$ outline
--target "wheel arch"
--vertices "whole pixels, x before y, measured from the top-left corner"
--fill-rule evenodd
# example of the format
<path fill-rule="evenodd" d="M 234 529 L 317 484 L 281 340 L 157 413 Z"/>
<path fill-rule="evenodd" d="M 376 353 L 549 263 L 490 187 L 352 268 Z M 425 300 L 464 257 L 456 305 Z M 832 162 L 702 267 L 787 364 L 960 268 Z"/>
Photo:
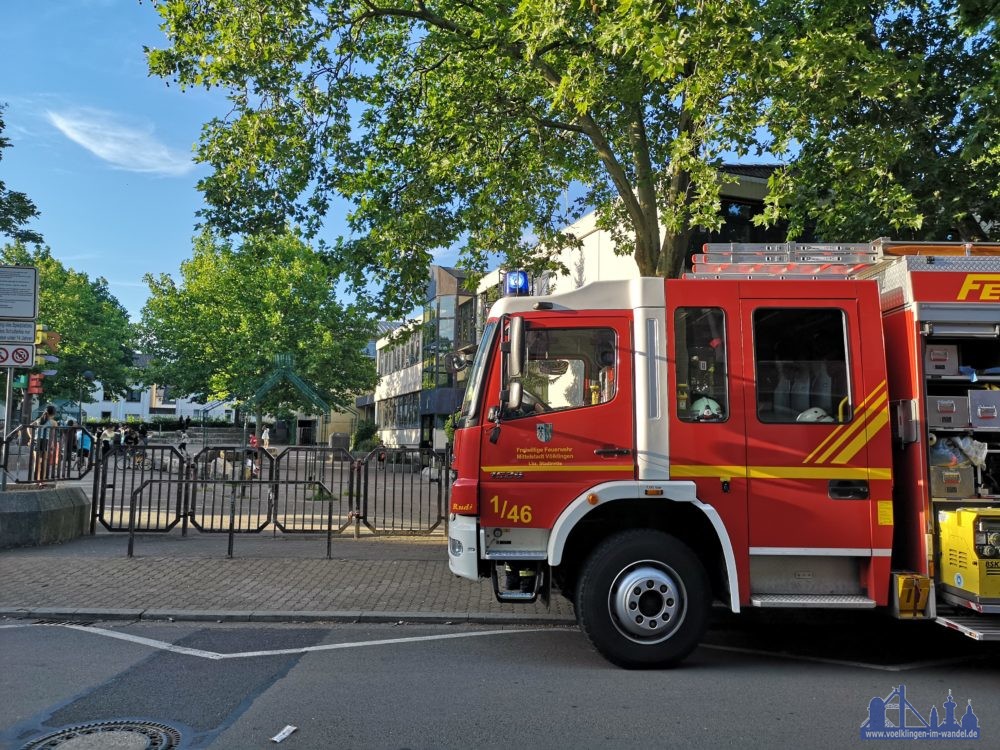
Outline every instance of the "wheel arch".
<path fill-rule="evenodd" d="M 738 576 L 731 539 L 715 507 L 698 501 L 693 482 L 666 482 L 651 486 L 643 483 L 615 482 L 593 488 L 570 504 L 555 522 L 548 541 L 547 558 L 553 568 L 561 567 L 565 571 L 577 571 L 591 549 L 609 536 L 623 530 L 633 528 L 658 529 L 679 539 L 697 555 L 708 573 L 715 596 L 727 603 L 732 612 L 740 612 Z M 650 489 L 663 491 L 663 495 L 647 495 Z"/>

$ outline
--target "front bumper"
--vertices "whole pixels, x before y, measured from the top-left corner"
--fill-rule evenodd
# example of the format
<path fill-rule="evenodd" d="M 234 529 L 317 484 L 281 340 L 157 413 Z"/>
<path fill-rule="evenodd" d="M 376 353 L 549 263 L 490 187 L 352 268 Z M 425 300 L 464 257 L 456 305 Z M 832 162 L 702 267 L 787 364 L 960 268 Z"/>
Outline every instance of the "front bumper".
<path fill-rule="evenodd" d="M 478 580 L 478 525 L 476 517 L 455 515 L 449 521 L 449 569 L 456 575 L 472 580 Z"/>

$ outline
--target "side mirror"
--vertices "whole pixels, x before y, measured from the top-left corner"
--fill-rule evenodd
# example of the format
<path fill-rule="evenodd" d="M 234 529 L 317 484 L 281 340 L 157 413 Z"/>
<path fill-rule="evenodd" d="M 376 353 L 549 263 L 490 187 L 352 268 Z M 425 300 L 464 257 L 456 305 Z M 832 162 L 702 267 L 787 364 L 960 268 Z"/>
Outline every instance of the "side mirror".
<path fill-rule="evenodd" d="M 463 354 L 455 352 L 450 352 L 444 356 L 444 364 L 445 368 L 449 373 L 454 374 L 463 370 L 468 366 L 468 361 Z"/>
<path fill-rule="evenodd" d="M 506 401 L 504 405 L 506 410 L 511 411 L 520 408 L 523 398 L 523 388 L 520 381 L 512 381 L 508 386 Z"/>
<path fill-rule="evenodd" d="M 522 377 L 524 373 L 524 343 L 525 339 L 524 334 L 524 319 L 518 316 L 514 316 L 510 318 L 509 329 L 509 343 L 510 349 L 507 373 L 507 377 L 513 380 Z"/>

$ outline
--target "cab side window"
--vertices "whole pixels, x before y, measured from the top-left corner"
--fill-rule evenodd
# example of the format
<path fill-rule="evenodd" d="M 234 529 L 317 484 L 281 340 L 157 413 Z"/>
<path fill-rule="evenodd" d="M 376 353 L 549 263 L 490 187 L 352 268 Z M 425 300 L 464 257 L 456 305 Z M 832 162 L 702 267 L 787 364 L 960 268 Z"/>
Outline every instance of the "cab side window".
<path fill-rule="evenodd" d="M 525 332 L 526 348 L 525 373 L 521 380 L 523 391 L 522 405 L 516 413 L 504 415 L 509 419 L 547 412 L 593 406 L 611 401 L 617 393 L 618 349 L 615 331 L 609 328 L 529 329 Z"/>
<path fill-rule="evenodd" d="M 675 358 L 677 389 L 675 405 L 678 418 L 685 421 L 726 421 L 729 415 L 727 363 L 725 331 L 725 312 L 719 308 L 686 307 L 675 310 Z"/>
<path fill-rule="evenodd" d="M 761 308 L 753 312 L 753 326 L 757 411 L 759 421 L 771 423 L 814 422 L 845 422 L 851 419 L 851 403 L 846 350 L 846 320 L 842 311 L 833 309 L 798 308 Z"/>

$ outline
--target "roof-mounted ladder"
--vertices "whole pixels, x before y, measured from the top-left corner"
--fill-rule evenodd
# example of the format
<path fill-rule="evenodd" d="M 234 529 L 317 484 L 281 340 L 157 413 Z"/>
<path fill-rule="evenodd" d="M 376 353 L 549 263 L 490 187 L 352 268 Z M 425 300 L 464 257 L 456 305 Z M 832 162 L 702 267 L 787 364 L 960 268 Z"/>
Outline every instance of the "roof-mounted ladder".
<path fill-rule="evenodd" d="M 971 256 L 1000 256 L 1000 243 L 966 243 L 896 242 L 884 238 L 868 243 L 708 243 L 703 246 L 703 253 L 694 255 L 692 272 L 685 274 L 685 278 L 742 279 L 764 278 L 773 279 L 853 279 L 863 272 L 869 273 L 894 262 L 897 257 L 908 255 Z"/>

